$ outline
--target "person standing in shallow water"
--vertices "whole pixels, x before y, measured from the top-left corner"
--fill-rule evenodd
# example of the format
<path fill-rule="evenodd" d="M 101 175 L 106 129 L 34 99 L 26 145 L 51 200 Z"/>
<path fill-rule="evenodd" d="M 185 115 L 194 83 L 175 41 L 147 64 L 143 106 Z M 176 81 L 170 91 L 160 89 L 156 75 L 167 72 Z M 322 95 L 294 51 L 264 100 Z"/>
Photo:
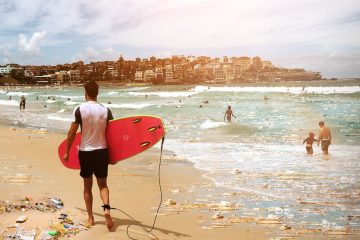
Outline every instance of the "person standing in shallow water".
<path fill-rule="evenodd" d="M 319 141 L 314 138 L 315 134 L 312 132 L 310 132 L 308 137 L 303 141 L 303 144 L 306 143 L 306 149 L 308 154 L 311 155 L 313 154 L 313 149 L 312 144 L 313 146 L 314 141 Z"/>
<path fill-rule="evenodd" d="M 26 101 L 26 97 L 25 99 L 24 95 L 22 95 L 20 101 L 20 110 L 24 110 L 25 109 Z"/>
<path fill-rule="evenodd" d="M 86 102 L 75 108 L 73 114 L 73 121 L 68 132 L 67 139 L 67 150 L 63 157 L 63 161 L 68 161 L 69 152 L 79 126 L 81 126 L 81 141 L 79 149 L 78 157 L 80 161 L 80 176 L 83 178 L 84 190 L 83 194 L 88 215 L 88 221 L 89 225 L 95 225 L 92 207 L 93 201 L 92 189 L 93 181 L 93 175 L 95 175 L 100 192 L 100 196 L 103 203 L 103 207 L 107 228 L 110 230 L 113 226 L 113 222 L 110 214 L 109 195 L 109 189 L 107 185 L 108 167 L 108 152 L 106 138 L 106 134 L 105 136 L 108 121 L 113 119 L 111 111 L 107 108 L 97 102 L 97 98 L 99 87 L 95 81 L 92 81 L 85 84 L 85 96 Z"/>
<path fill-rule="evenodd" d="M 328 149 L 330 144 L 331 146 L 331 133 L 329 128 L 325 127 L 325 123 L 322 121 L 319 122 L 319 128 L 320 126 L 318 141 L 317 145 L 319 146 L 321 142 L 321 148 L 324 156 L 326 156 L 329 154 Z"/>
<path fill-rule="evenodd" d="M 236 117 L 233 113 L 232 108 L 231 110 L 231 106 L 228 106 L 228 108 L 225 113 L 224 116 L 224 120 L 225 122 L 225 118 L 226 118 L 228 122 L 232 122 L 231 121 L 232 116 L 236 118 Z"/>

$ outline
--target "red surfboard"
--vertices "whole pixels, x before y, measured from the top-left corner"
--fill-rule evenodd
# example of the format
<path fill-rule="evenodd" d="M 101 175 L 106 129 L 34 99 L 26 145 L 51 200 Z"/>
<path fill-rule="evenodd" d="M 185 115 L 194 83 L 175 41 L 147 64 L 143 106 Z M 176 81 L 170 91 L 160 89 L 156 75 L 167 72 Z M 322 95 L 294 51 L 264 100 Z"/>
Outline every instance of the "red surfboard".
<path fill-rule="evenodd" d="M 148 116 L 133 116 L 129 117 L 112 120 L 108 124 L 106 135 L 109 153 L 109 164 L 115 164 L 120 161 L 127 159 L 148 149 L 161 140 L 165 135 L 165 130 L 161 119 L 156 117 Z M 63 156 L 66 151 L 67 145 L 67 141 L 66 139 L 58 146 L 58 156 L 65 167 L 72 169 L 80 169 L 80 165 L 78 157 L 78 153 L 81 140 L 81 133 L 78 132 L 72 145 L 69 154 L 68 162 L 63 161 Z"/>

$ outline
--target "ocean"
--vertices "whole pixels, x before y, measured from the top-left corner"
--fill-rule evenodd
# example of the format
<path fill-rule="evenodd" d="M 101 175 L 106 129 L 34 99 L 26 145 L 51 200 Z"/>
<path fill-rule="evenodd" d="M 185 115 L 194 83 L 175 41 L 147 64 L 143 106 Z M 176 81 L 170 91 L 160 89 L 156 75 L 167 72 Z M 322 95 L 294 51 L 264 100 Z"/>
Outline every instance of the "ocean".
<path fill-rule="evenodd" d="M 167 132 L 164 148 L 173 152 L 177 159 L 186 159 L 193 163 L 195 167 L 205 171 L 204 176 L 214 182 L 217 189 L 222 189 L 226 192 L 244 192 L 256 196 L 250 199 L 236 195 L 233 200 L 243 205 L 238 214 L 253 214 L 267 218 L 280 217 L 299 224 L 326 229 L 348 228 L 360 231 L 360 82 L 320 81 L 316 82 L 303 82 L 268 84 L 259 85 L 247 84 L 226 86 L 222 85 L 201 85 L 122 87 L 102 86 L 98 97 L 99 101 L 112 110 L 115 119 L 132 115 L 153 115 L 161 117 L 164 121 Z M 73 109 L 85 100 L 83 87 L 29 88 L 3 87 L 0 91 L 1 123 L 19 127 L 51 130 L 66 133 L 72 120 Z M 325 160 L 320 149 L 314 144 L 314 155 L 308 156 L 302 141 L 313 131 L 317 137 L 319 128 L 318 123 L 321 119 L 331 130 L 333 137 L 329 159 Z M 224 114 L 228 106 L 232 106 L 235 117 L 231 123 L 224 123 Z M 19 102 L 22 95 L 26 97 L 26 110 L 19 111 Z M 266 94 L 270 99 L 264 100 Z"/>

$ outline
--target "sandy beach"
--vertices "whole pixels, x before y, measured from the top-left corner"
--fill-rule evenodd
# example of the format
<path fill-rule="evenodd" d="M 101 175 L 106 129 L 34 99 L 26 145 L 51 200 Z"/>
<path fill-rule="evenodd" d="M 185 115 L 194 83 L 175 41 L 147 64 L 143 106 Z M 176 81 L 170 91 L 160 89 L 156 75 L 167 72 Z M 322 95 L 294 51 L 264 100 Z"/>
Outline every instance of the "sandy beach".
<path fill-rule="evenodd" d="M 47 131 L 16 128 L 8 126 L 0 126 L 1 171 L 1 179 L 0 183 L 1 201 L 15 202 L 20 199 L 27 199 L 29 204 L 53 198 L 59 198 L 64 203 L 64 207 L 55 211 L 40 211 L 36 209 L 11 210 L 7 212 L 2 209 L 0 216 L 0 231 L 3 236 L 14 234 L 16 220 L 22 215 L 26 216 L 27 220 L 19 225 L 24 229 L 36 231 L 38 240 L 42 231 L 49 231 L 53 230 L 52 226 L 60 222 L 58 218 L 62 212 L 67 214 L 71 220 L 78 223 L 83 222 L 86 218 L 82 196 L 82 181 L 77 171 L 66 169 L 59 161 L 57 155 L 57 146 L 66 135 Z M 163 202 L 153 233 L 160 239 L 266 239 L 266 228 L 244 222 L 231 226 L 228 219 L 215 219 L 214 215 L 222 212 L 215 209 L 227 206 L 219 204 L 195 204 L 195 199 L 191 199 L 195 189 L 205 190 L 206 186 L 212 183 L 202 177 L 202 172 L 194 168 L 187 162 L 174 162 L 171 155 L 166 152 L 163 156 L 163 164 L 161 168 L 161 179 L 163 194 Z M 150 228 L 160 199 L 157 174 L 159 155 L 159 149 L 154 148 L 145 153 L 118 164 L 120 168 L 110 167 L 109 178 L 111 205 L 126 212 L 135 218 L 140 226 Z M 71 239 L 128 239 L 126 228 L 130 224 L 136 223 L 119 211 L 111 210 L 115 226 L 111 232 L 107 230 L 104 221 L 98 189 L 95 185 L 93 189 L 94 198 L 95 226 L 86 230 L 82 230 L 75 234 L 69 234 Z M 129 231 L 131 236 L 140 239 L 151 239 L 151 236 L 138 227 L 132 226 Z M 213 227 L 204 227 L 206 222 L 212 222 Z"/>

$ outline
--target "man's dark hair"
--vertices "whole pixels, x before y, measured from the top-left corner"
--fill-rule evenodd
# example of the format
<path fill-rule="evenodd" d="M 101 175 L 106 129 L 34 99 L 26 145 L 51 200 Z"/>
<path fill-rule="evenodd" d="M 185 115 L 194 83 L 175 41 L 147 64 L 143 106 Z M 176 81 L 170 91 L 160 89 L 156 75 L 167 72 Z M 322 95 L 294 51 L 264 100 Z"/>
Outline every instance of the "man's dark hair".
<path fill-rule="evenodd" d="M 319 125 L 324 125 L 324 123 L 325 122 L 321 121 L 320 120 Z"/>
<path fill-rule="evenodd" d="M 91 81 L 87 83 L 84 86 L 86 92 L 88 96 L 92 98 L 96 98 L 98 94 L 99 87 L 97 83 L 95 81 Z"/>

